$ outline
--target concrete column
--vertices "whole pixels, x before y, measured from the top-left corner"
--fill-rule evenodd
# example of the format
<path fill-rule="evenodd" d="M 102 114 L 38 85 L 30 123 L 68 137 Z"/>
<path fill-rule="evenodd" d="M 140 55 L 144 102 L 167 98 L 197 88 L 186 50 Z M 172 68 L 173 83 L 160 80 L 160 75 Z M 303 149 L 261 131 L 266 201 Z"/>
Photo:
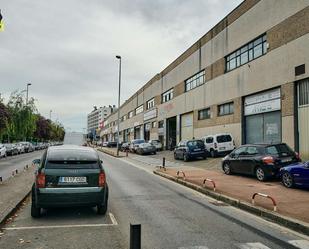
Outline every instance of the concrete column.
<path fill-rule="evenodd" d="M 180 115 L 177 115 L 176 118 L 176 146 L 180 141 L 180 130 L 181 124 Z"/>

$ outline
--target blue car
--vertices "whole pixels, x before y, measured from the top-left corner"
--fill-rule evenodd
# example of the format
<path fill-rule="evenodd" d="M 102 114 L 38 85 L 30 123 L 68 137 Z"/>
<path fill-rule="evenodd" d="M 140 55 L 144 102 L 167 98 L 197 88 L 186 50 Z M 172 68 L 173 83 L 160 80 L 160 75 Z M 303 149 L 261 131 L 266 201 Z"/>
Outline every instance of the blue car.
<path fill-rule="evenodd" d="M 299 186 L 309 188 L 309 161 L 305 162 L 301 162 L 297 163 L 284 167 L 280 169 L 280 174 L 282 181 L 283 185 L 288 188 L 290 188 L 294 186 Z"/>

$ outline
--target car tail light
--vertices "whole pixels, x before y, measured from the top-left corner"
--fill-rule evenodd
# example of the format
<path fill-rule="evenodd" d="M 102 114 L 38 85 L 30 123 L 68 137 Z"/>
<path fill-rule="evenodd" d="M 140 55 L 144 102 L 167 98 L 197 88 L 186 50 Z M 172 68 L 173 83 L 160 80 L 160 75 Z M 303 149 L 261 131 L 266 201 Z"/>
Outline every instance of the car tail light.
<path fill-rule="evenodd" d="M 38 174 L 37 172 L 36 179 L 36 183 L 38 188 L 44 188 L 45 186 L 45 180 L 46 178 L 44 173 L 40 172 Z"/>
<path fill-rule="evenodd" d="M 273 157 L 271 156 L 265 156 L 267 157 L 263 157 L 262 160 L 265 164 L 271 165 L 274 164 L 275 161 Z"/>
<path fill-rule="evenodd" d="M 295 151 L 295 155 L 296 159 L 301 160 L 300 153 L 296 152 Z"/>
<path fill-rule="evenodd" d="M 214 148 L 217 148 L 217 143 L 214 143 Z"/>
<path fill-rule="evenodd" d="M 99 187 L 104 187 L 106 179 L 105 174 L 103 171 L 101 173 L 100 171 L 99 178 Z"/>

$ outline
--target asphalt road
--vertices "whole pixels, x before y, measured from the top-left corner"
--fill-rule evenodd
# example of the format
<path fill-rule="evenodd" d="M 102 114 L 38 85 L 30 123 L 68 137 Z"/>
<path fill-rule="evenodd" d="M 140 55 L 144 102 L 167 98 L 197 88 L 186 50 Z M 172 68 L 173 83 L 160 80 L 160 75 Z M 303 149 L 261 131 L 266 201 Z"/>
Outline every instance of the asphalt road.
<path fill-rule="evenodd" d="M 295 233 L 234 208 L 215 201 L 196 192 L 162 178 L 151 173 L 151 167 L 146 165 L 133 165 L 121 159 L 117 159 L 101 154 L 106 169 L 110 191 L 108 215 L 104 217 L 96 215 L 95 209 L 87 208 L 73 208 L 47 210 L 43 217 L 35 220 L 30 217 L 30 204 L 28 199 L 21 210 L 16 213 L 16 217 L 6 225 L 0 243 L 0 248 L 106 248 L 110 249 L 117 248 L 129 248 L 129 223 L 142 224 L 142 248 L 158 249 L 179 248 L 185 249 L 240 248 L 309 248 L 308 238 Z"/>
<path fill-rule="evenodd" d="M 12 175 L 12 171 L 16 170 L 17 169 L 18 171 L 22 171 L 27 164 L 30 166 L 33 160 L 39 158 L 41 158 L 42 155 L 44 150 L 39 150 L 41 151 L 36 151 L 28 153 L 20 154 L 21 155 L 8 156 L 5 158 L 1 158 L 0 161 L 0 175 L 3 179 L 4 180 L 8 178 Z"/>

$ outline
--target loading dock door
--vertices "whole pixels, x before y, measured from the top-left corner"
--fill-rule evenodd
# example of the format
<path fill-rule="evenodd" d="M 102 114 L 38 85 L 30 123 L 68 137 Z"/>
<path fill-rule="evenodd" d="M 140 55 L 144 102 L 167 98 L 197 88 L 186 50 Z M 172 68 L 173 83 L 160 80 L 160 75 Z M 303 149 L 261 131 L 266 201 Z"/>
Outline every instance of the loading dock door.
<path fill-rule="evenodd" d="M 303 160 L 308 160 L 309 158 L 309 105 L 309 79 L 306 79 L 298 84 L 298 121 L 299 143 L 299 151 Z"/>
<path fill-rule="evenodd" d="M 181 116 L 181 140 L 192 139 L 193 137 L 193 112 L 191 113 L 185 114 Z"/>

